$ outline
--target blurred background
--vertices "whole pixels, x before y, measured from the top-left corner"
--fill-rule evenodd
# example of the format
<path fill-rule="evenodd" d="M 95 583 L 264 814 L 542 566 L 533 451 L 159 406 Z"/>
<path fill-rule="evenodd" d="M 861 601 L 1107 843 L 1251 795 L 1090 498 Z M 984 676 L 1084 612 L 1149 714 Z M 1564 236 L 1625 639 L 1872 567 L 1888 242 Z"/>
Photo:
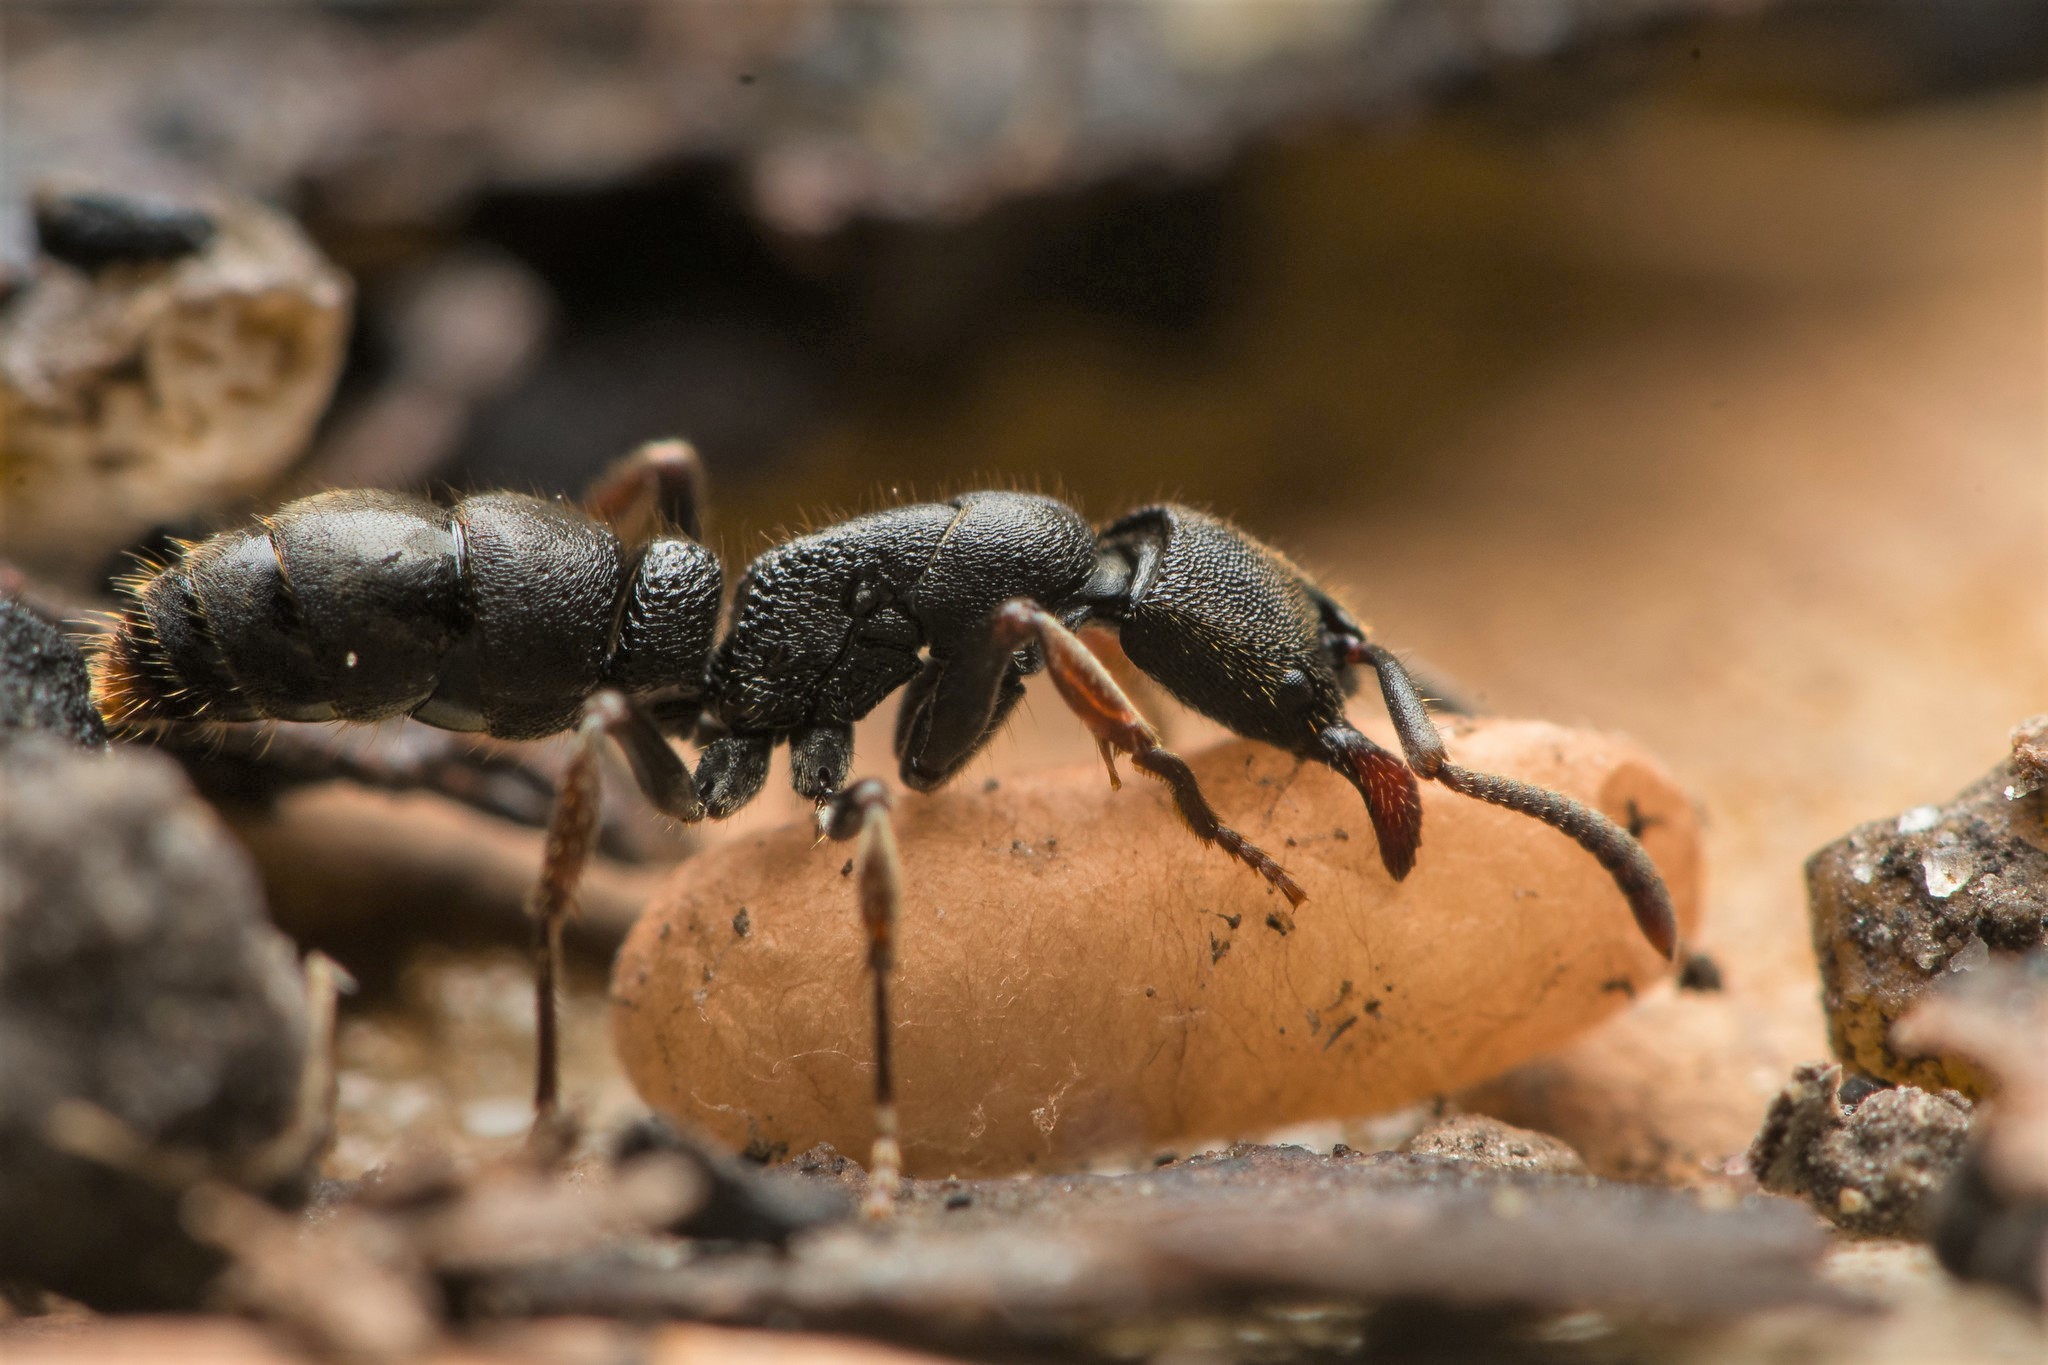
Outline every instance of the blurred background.
<path fill-rule="evenodd" d="M 704 453 L 716 489 L 711 540 L 734 569 L 784 530 L 889 500 L 999 482 L 1063 491 L 1097 519 L 1164 495 L 1225 511 L 1314 569 L 1381 633 L 1496 709 L 1629 732 L 1667 759 L 1709 819 L 1712 951 L 1729 990 L 1652 1000 L 1570 1054 L 1515 1075 L 1472 1101 L 1565 1135 L 1604 1171 L 1686 1177 L 1739 1153 L 1791 1064 L 1826 1052 L 1804 913 L 1803 858 L 1856 823 L 1950 794 L 2001 756 L 2009 726 L 2048 703 L 2048 331 L 2043 331 L 2048 9 L 2034 0 L 1223 0 L 1202 4 L 456 3 L 10 4 L 0 14 L 0 258 L 26 269 L 30 188 L 48 174 L 173 195 L 237 191 L 282 208 L 353 281 L 356 311 L 333 404 L 262 496 L 332 485 L 572 489 L 638 440 L 679 433 Z M 1081 734 L 1051 705 L 1034 708 L 988 760 L 998 769 L 1085 758 Z"/>

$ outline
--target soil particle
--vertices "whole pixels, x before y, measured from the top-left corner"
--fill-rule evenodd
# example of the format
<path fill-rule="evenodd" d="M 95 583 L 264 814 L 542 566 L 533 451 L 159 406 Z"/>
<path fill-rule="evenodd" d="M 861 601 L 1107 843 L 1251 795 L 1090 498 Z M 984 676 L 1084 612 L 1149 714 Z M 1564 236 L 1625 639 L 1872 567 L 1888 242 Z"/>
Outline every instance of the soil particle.
<path fill-rule="evenodd" d="M 1681 966 L 1677 983 L 1680 990 L 1704 993 L 1717 993 L 1725 989 L 1722 971 L 1716 959 L 1703 952 L 1694 952 L 1687 955 Z"/>
<path fill-rule="evenodd" d="M 1436 1122 L 1408 1139 L 1399 1149 L 1403 1153 L 1441 1157 L 1468 1162 L 1503 1171 L 1528 1171 L 1562 1175 L 1586 1175 L 1585 1161 L 1570 1146 L 1550 1136 L 1515 1127 L 1481 1115 L 1457 1115 Z"/>
<path fill-rule="evenodd" d="M 1874 1089 L 1851 1109 L 1841 1102 L 1841 1068 L 1825 1062 L 1801 1066 L 1770 1108 L 1749 1153 L 1750 1167 L 1766 1190 L 1803 1197 L 1839 1227 L 1862 1236 L 1925 1237 L 1929 1226 L 1933 1196 L 1953 1177 L 1961 1162 L 1973 1112 L 1971 1102 L 1952 1091 L 1934 1095 L 1910 1086 Z"/>

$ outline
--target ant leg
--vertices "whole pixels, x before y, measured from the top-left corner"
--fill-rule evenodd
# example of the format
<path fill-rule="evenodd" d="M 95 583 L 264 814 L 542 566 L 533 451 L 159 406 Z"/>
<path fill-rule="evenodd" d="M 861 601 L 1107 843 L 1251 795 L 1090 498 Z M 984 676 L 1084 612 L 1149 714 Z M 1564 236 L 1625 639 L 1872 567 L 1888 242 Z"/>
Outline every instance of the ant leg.
<path fill-rule="evenodd" d="M 868 940 L 874 1035 L 875 1083 L 875 1139 L 870 1160 L 868 1193 L 862 1211 L 869 1218 L 891 1217 L 900 1184 L 900 1152 L 894 1086 L 889 990 L 894 964 L 894 942 L 901 901 L 901 868 L 889 815 L 890 797 L 882 782 L 870 777 L 830 797 L 820 810 L 821 829 L 834 840 L 859 839 L 856 876 L 863 921 Z"/>
<path fill-rule="evenodd" d="M 642 789 L 658 807 L 680 820 L 695 821 L 705 814 L 688 771 L 646 712 L 616 690 L 604 689 L 589 697 L 576 731 L 575 748 L 561 775 L 548 822 L 542 865 L 529 905 L 535 926 L 536 1025 L 535 1144 L 559 1143 L 565 1133 L 559 1121 L 559 1044 L 557 995 L 562 972 L 562 932 L 567 919 L 574 913 L 576 889 L 596 842 L 600 815 L 599 748 L 608 734 L 621 743 Z"/>
<path fill-rule="evenodd" d="M 647 442 L 609 467 L 584 494 L 583 511 L 610 526 L 628 546 L 644 545 L 664 525 L 677 527 L 692 540 L 702 542 L 704 508 L 707 502 L 707 479 L 700 459 L 688 442 L 673 439 Z"/>
<path fill-rule="evenodd" d="M 985 745 L 1026 693 L 1014 656 L 991 648 L 944 661 L 928 660 L 923 672 L 906 688 L 893 743 L 903 781 L 914 790 L 930 792 L 943 785 Z"/>
<path fill-rule="evenodd" d="M 562 957 L 562 928 L 574 908 L 576 888 L 595 841 L 600 801 L 598 751 L 608 728 L 600 698 L 616 698 L 616 693 L 599 693 L 587 703 L 576 733 L 575 749 L 561 776 L 548 824 L 541 869 L 529 906 L 535 927 L 536 1063 L 534 1145 L 558 1144 L 562 1135 L 559 1120 L 559 1054 L 557 996 Z"/>
<path fill-rule="evenodd" d="M 993 616 L 989 647 L 1009 653 L 1035 640 L 1060 695 L 1095 736 L 1113 785 L 1120 785 L 1113 757 L 1118 750 L 1128 754 L 1134 766 L 1168 785 L 1182 820 L 1199 838 L 1215 844 L 1262 876 L 1296 907 L 1304 902 L 1307 894 L 1272 857 L 1219 820 L 1200 789 L 1194 774 L 1180 757 L 1163 747 L 1155 730 L 1133 706 L 1108 671 L 1072 632 L 1029 600 L 1019 598 L 1004 603 Z"/>
<path fill-rule="evenodd" d="M 644 706 L 619 691 L 607 689 L 594 694 L 586 706 L 586 723 L 592 714 L 625 754 L 640 790 L 658 810 L 684 823 L 695 823 L 705 818 L 706 809 L 690 770 L 662 732 L 660 726 Z"/>
<path fill-rule="evenodd" d="M 712 738 L 703 744 L 694 780 L 710 818 L 722 819 L 734 813 L 759 793 L 767 777 L 775 744 L 775 736 L 755 733 L 727 733 Z"/>
<path fill-rule="evenodd" d="M 1675 916 L 1667 888 L 1642 846 L 1626 830 L 1605 815 L 1559 793 L 1510 778 L 1468 770 L 1452 762 L 1408 671 L 1388 649 L 1361 639 L 1351 647 L 1355 659 L 1373 666 L 1409 764 L 1417 773 L 1471 797 L 1529 815 L 1566 833 L 1596 858 L 1623 891 L 1644 937 L 1668 959 L 1678 951 Z"/>

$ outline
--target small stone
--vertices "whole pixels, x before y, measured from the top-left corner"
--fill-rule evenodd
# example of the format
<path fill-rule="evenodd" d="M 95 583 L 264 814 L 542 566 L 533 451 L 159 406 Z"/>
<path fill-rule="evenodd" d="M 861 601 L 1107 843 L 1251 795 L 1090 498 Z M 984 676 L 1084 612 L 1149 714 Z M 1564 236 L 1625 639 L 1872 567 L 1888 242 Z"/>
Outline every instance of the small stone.
<path fill-rule="evenodd" d="M 1975 862 L 1966 851 L 1952 846 L 1946 846 L 1931 850 L 1922 857 L 1921 865 L 1928 894 L 1938 899 L 1945 899 L 1966 886 L 1976 873 Z"/>
<path fill-rule="evenodd" d="M 0 596 L 0 736 L 25 730 L 54 734 L 82 747 L 101 748 L 107 743 L 103 724 L 91 700 L 89 679 L 81 652 L 57 623 L 16 598 Z"/>
<path fill-rule="evenodd" d="M 6 745 L 0 791 L 0 1117 L 0 1229 L 37 1229 L 34 1236 L 0 1235 L 0 1281 L 39 1285 L 103 1310 L 197 1308 L 221 1262 L 216 1250 L 194 1242 L 180 1218 L 177 1198 L 157 1184 L 57 1151 L 46 1142 L 45 1117 L 63 1100 L 83 1100 L 109 1113 L 144 1142 L 201 1154 L 231 1172 L 284 1130 L 295 1114 L 307 1042 L 308 1007 L 295 951 L 271 924 L 249 859 L 168 758 L 142 749 L 87 752 L 49 734 L 17 733 Z M 307 1173 L 282 1172 L 288 1186 Z"/>
<path fill-rule="evenodd" d="M 1814 1063 L 1797 1068 L 1787 1086 L 1773 1102 L 1748 1155 L 1753 1173 L 1766 1190 L 1805 1198 L 1842 1229 L 1864 1236 L 1921 1237 L 1930 1224 L 1933 1199 L 1961 1166 L 1973 1111 L 1969 1102 L 1953 1092 L 1934 1094 L 1909 1086 L 1875 1090 L 1851 1110 L 1842 1104 L 1842 1069 L 1829 1063 Z"/>
<path fill-rule="evenodd" d="M 1588 1173 L 1584 1161 L 1568 1144 L 1548 1135 L 1515 1127 L 1481 1114 L 1457 1115 L 1437 1122 L 1414 1134 L 1398 1148 L 1402 1153 L 1442 1157 L 1501 1170 L 1545 1172 L 1550 1174 L 1581 1175 Z"/>
<path fill-rule="evenodd" d="M 1973 936 L 1949 961 L 1947 969 L 1951 972 L 1964 972 L 1976 970 L 1986 965 L 1990 959 L 1990 951 L 1988 946 L 1981 938 Z"/>
<path fill-rule="evenodd" d="M 1908 834 L 1924 832 L 1931 829 L 1940 822 L 1941 815 L 1938 807 L 1931 805 L 1919 805 L 1898 816 L 1895 827 L 1899 834 Z"/>
<path fill-rule="evenodd" d="M 2048 720 L 2015 730 L 2014 755 L 1944 806 L 1924 805 L 1860 827 L 1814 855 L 1806 865 L 1813 939 L 1824 987 L 1831 1044 L 1836 1056 L 1857 1071 L 1933 1091 L 1952 1089 L 1977 1098 L 1989 1092 L 1983 1069 L 1963 1055 L 1909 1056 L 1892 1045 L 1891 1028 L 1939 980 L 1974 970 L 1996 955 L 2023 954 L 2048 946 L 2048 831 L 2041 793 L 2010 800 L 2006 790 L 2034 779 L 2037 737 L 2048 732 Z"/>

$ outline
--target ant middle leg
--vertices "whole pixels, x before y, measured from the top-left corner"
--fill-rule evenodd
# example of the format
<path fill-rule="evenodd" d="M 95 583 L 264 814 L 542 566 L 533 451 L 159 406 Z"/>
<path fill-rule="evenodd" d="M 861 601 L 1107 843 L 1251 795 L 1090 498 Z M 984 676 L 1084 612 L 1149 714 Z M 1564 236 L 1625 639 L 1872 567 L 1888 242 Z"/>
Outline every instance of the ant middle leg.
<path fill-rule="evenodd" d="M 1539 819 L 1573 838 L 1605 868 L 1624 894 L 1643 936 L 1666 958 L 1675 958 L 1678 946 L 1675 915 L 1666 885 L 1639 842 L 1611 818 L 1565 795 L 1511 778 L 1469 770 L 1452 762 L 1415 683 L 1397 657 L 1380 645 L 1359 639 L 1350 646 L 1353 659 L 1373 666 L 1409 765 L 1420 776 L 1438 781 L 1458 792 Z"/>
<path fill-rule="evenodd" d="M 820 806 L 821 830 L 837 841 L 858 838 L 856 881 L 868 947 L 868 966 L 871 979 L 875 1074 L 875 1136 L 869 1168 L 869 1185 L 862 1212 L 871 1219 L 891 1216 L 900 1184 L 900 1152 L 894 1084 L 889 988 L 894 965 L 895 937 L 901 902 L 901 868 L 889 814 L 890 800 L 885 784 L 871 777 L 835 794 Z"/>
<path fill-rule="evenodd" d="M 969 707 L 967 724 L 949 725 L 941 709 L 949 690 L 943 681 L 934 692 L 927 735 L 974 736 L 972 747 L 954 754 L 912 747 L 901 755 L 907 782 L 915 772 L 952 772 L 985 739 L 993 722 L 1021 693 L 1011 661 L 1018 650 L 1035 643 L 1062 698 L 1093 734 L 1114 786 L 1121 786 L 1114 758 L 1121 751 L 1135 767 L 1167 785 L 1181 819 L 1196 836 L 1219 847 L 1265 879 L 1297 907 L 1307 894 L 1275 859 L 1219 819 L 1184 760 L 1161 744 L 1158 734 L 1133 705 L 1105 667 L 1070 629 L 1030 600 L 1018 598 L 998 607 L 978 645 L 949 661 L 948 668 L 967 667 L 968 676 L 982 680 L 978 699 L 970 688 L 959 688 L 954 706 Z"/>

